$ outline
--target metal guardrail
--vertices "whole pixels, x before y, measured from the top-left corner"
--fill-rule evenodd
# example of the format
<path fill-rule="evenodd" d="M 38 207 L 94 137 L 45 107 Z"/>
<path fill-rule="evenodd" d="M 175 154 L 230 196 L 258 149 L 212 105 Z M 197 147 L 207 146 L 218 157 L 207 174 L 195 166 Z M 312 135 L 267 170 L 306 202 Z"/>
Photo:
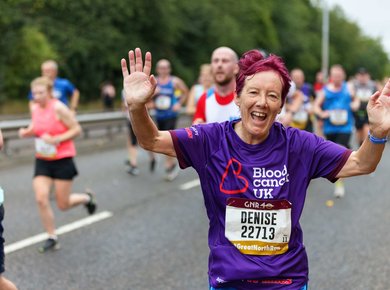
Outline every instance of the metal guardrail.
<path fill-rule="evenodd" d="M 111 136 L 113 132 L 113 128 L 117 127 L 119 132 L 125 124 L 126 113 L 119 111 L 112 112 L 107 112 L 93 113 L 78 115 L 76 117 L 80 124 L 83 130 L 82 138 L 89 138 L 90 132 L 91 130 L 95 130 L 105 128 L 107 136 Z M 4 142 L 4 152 L 7 154 L 9 151 L 8 144 L 10 140 L 19 138 L 18 135 L 19 128 L 26 127 L 30 124 L 31 120 L 29 117 L 28 119 L 10 120 L 0 121 L 0 128 L 2 131 Z"/>

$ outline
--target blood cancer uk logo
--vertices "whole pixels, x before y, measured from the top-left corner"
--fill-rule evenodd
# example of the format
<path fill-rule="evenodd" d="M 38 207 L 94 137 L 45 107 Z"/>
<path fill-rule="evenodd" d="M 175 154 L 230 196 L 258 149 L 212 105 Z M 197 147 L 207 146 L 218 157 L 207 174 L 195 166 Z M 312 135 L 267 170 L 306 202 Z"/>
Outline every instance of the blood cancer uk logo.
<path fill-rule="evenodd" d="M 287 166 L 285 164 L 279 168 L 281 169 L 268 169 L 265 167 L 252 167 L 252 192 L 254 196 L 259 199 L 274 199 L 274 189 L 280 187 L 289 182 L 289 174 L 287 170 Z M 249 181 L 242 173 L 242 165 L 236 158 L 231 158 L 228 163 L 222 176 L 220 186 L 220 191 L 225 194 L 238 194 L 246 192 L 249 187 Z"/>
<path fill-rule="evenodd" d="M 229 161 L 225 169 L 225 171 L 222 177 L 220 185 L 220 191 L 226 194 L 236 194 L 243 193 L 249 188 L 249 183 L 247 179 L 241 175 L 242 167 L 241 163 L 234 158 L 229 160 Z"/>

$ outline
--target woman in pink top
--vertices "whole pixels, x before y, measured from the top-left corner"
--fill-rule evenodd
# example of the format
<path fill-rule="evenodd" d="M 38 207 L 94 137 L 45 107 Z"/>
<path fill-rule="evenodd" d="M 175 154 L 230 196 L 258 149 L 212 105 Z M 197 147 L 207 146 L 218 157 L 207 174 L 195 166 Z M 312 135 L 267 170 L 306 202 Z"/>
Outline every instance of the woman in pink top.
<path fill-rule="evenodd" d="M 92 193 L 87 191 L 86 193 L 71 193 L 73 179 L 78 173 L 73 158 L 76 154 L 73 139 L 81 133 L 81 128 L 74 115 L 67 106 L 56 99 L 52 97 L 52 81 L 45 77 L 39 77 L 32 81 L 31 86 L 34 104 L 32 106 L 32 121 L 28 127 L 19 129 L 19 135 L 21 138 L 28 137 L 35 137 L 35 146 L 36 154 L 35 169 L 33 181 L 33 185 L 36 200 L 43 225 L 48 234 L 48 238 L 45 242 L 39 249 L 40 252 L 45 252 L 52 249 L 58 249 L 59 246 L 55 232 L 54 216 L 50 205 L 49 198 L 51 186 L 54 184 L 56 200 L 58 208 L 65 211 L 77 205 L 84 204 L 89 214 L 93 214 L 96 209 L 96 204 Z"/>

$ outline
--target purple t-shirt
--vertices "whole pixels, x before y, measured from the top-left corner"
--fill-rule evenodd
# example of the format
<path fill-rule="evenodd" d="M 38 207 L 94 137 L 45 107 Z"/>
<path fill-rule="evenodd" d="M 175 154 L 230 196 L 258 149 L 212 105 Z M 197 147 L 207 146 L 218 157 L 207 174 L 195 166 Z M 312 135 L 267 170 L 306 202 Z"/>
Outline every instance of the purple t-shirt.
<path fill-rule="evenodd" d="M 237 121 L 199 125 L 170 131 L 181 169 L 191 166 L 198 172 L 210 224 L 208 241 L 210 250 L 209 263 L 209 283 L 214 287 L 234 287 L 238 289 L 299 289 L 308 282 L 308 262 L 299 222 L 310 180 L 319 177 L 325 177 L 334 182 L 336 177 L 352 152 L 341 146 L 323 139 L 313 134 L 293 128 L 286 128 L 278 122 L 274 123 L 266 140 L 260 144 L 252 145 L 245 143 L 236 133 L 233 127 Z M 252 201 L 251 205 L 245 208 L 248 201 Z"/>

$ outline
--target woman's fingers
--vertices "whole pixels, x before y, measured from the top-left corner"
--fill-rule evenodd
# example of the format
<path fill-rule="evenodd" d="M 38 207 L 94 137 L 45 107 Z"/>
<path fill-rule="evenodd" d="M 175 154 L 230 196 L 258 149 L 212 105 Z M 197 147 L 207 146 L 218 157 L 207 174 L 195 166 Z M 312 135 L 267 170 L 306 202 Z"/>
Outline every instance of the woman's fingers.
<path fill-rule="evenodd" d="M 138 73 L 139 72 L 143 71 L 143 64 L 142 57 L 142 53 L 140 48 L 136 48 L 135 51 L 135 69 Z"/>
<path fill-rule="evenodd" d="M 123 78 L 124 78 L 129 75 L 129 74 L 126 61 L 123 57 L 121 60 L 121 66 Z"/>
<path fill-rule="evenodd" d="M 135 51 L 131 50 L 128 53 L 129 62 L 130 74 L 134 73 L 135 72 L 143 72 L 147 75 L 149 76 L 151 72 L 152 63 L 151 61 L 152 57 L 150 52 L 146 52 L 145 57 L 145 64 L 143 64 L 142 53 L 141 49 L 136 47 Z M 123 77 L 125 77 L 129 75 L 129 70 L 128 72 L 127 64 L 125 59 L 122 59 L 121 62 L 122 73 Z"/>
<path fill-rule="evenodd" d="M 390 96 L 390 78 L 385 85 L 382 91 L 382 94 L 388 96 Z"/>
<path fill-rule="evenodd" d="M 155 77 L 153 76 L 155 75 L 151 75 L 149 78 L 149 80 L 153 90 L 154 91 L 157 85 L 157 81 Z"/>
<path fill-rule="evenodd" d="M 152 59 L 151 54 L 150 52 L 146 52 L 145 57 L 145 64 L 143 70 L 144 73 L 149 76 L 151 72 L 151 65 L 152 67 L 151 61 Z"/>
<path fill-rule="evenodd" d="M 371 99 L 370 97 L 372 103 L 375 103 L 377 101 L 381 94 L 379 91 L 376 91 L 371 97 Z"/>
<path fill-rule="evenodd" d="M 130 74 L 135 72 L 136 71 L 135 66 L 135 60 L 134 51 L 132 50 L 130 50 L 128 54 L 129 59 L 130 73 Z"/>

